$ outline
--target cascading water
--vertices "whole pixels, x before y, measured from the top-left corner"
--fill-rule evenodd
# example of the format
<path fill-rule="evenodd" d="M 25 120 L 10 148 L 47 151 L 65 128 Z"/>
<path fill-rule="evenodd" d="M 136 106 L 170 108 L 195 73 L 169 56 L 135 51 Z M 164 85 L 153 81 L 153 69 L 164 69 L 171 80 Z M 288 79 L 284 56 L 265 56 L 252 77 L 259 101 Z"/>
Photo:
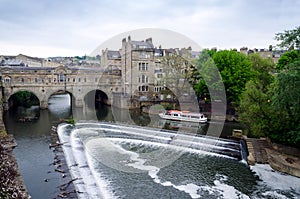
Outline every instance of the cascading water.
<path fill-rule="evenodd" d="M 100 123 L 82 122 L 75 125 L 63 124 L 58 127 L 59 140 L 64 143 L 63 147 L 68 165 L 72 174 L 79 198 L 203 198 L 249 198 L 253 196 L 257 198 L 261 196 L 257 189 L 257 179 L 245 164 L 241 163 L 245 156 L 243 143 L 192 134 L 141 127 L 108 123 Z"/>
<path fill-rule="evenodd" d="M 247 158 L 249 154 L 247 147 L 247 144 L 245 140 L 240 140 L 241 157 L 242 163 L 243 161 L 246 165 L 247 163 Z"/>

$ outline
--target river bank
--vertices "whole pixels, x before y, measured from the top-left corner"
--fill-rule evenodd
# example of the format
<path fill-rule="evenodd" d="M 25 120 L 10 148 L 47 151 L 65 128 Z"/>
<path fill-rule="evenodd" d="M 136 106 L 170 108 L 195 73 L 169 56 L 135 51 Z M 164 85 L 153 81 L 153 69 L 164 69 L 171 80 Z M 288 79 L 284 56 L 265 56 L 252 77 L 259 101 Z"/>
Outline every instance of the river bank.
<path fill-rule="evenodd" d="M 300 150 L 296 148 L 286 146 L 274 143 L 267 139 L 263 138 L 258 139 L 252 138 L 246 138 L 246 141 L 249 154 L 247 160 L 249 165 L 260 164 L 269 164 L 274 170 L 289 174 L 290 175 L 295 176 L 300 178 Z"/>
<path fill-rule="evenodd" d="M 53 151 L 54 155 L 53 163 L 52 164 L 54 167 L 54 171 L 60 174 L 61 178 L 61 184 L 56 188 L 59 188 L 60 192 L 61 193 L 57 194 L 57 198 L 78 198 L 77 196 L 77 192 L 75 188 L 73 182 L 77 179 L 72 179 L 72 177 L 69 171 L 64 154 L 62 147 L 64 143 L 60 143 L 59 140 L 56 129 L 58 125 L 57 124 L 54 126 L 52 126 L 51 131 L 51 136 L 52 142 L 49 146 L 49 148 Z"/>
<path fill-rule="evenodd" d="M 11 135 L 7 135 L 3 127 L 1 128 L 0 139 L 0 198 L 11 198 L 30 199 L 31 197 L 28 193 L 22 177 L 19 170 L 16 158 L 15 157 L 13 151 L 13 149 L 16 145 L 15 138 Z"/>

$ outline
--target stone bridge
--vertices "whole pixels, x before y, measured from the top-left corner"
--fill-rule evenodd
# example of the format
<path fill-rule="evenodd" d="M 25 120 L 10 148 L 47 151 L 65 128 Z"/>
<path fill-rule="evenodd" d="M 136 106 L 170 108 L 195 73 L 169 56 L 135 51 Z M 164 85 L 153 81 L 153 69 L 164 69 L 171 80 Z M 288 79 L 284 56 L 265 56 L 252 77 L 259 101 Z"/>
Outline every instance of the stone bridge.
<path fill-rule="evenodd" d="M 20 91 L 27 91 L 33 93 L 39 100 L 40 104 L 40 108 L 44 109 L 48 108 L 48 100 L 52 95 L 60 92 L 69 93 L 72 100 L 72 106 L 79 107 L 83 107 L 85 98 L 90 92 L 100 91 L 100 97 L 102 98 L 103 102 L 110 105 L 113 101 L 113 96 L 120 96 L 121 86 L 121 75 L 113 75 L 102 72 L 100 69 L 87 68 L 69 68 L 61 66 L 56 68 L 34 67 L 6 67 L 0 68 L 2 87 L 2 100 L 5 109 L 9 109 L 8 103 L 11 96 Z"/>

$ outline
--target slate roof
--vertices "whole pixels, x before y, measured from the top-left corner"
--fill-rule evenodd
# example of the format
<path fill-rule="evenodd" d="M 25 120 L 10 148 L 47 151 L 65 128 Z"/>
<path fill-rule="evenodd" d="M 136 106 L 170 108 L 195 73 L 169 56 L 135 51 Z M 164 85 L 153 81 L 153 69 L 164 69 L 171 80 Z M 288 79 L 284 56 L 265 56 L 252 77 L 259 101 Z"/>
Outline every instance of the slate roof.
<path fill-rule="evenodd" d="M 153 44 L 151 43 L 150 43 L 143 41 L 131 41 L 131 43 L 134 49 L 135 48 L 144 48 L 149 49 L 154 48 Z"/>
<path fill-rule="evenodd" d="M 159 57 L 163 56 L 163 50 L 161 49 L 155 49 L 155 56 L 159 56 Z"/>
<path fill-rule="evenodd" d="M 108 60 L 109 59 L 121 59 L 121 55 L 119 51 L 115 51 L 109 50 L 107 53 Z"/>

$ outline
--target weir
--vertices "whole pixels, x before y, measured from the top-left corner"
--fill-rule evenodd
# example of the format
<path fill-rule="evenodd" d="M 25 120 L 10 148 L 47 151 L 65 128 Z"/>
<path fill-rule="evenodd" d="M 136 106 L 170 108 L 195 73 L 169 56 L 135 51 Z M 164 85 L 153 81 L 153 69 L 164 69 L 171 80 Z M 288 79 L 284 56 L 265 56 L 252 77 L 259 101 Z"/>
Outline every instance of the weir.
<path fill-rule="evenodd" d="M 78 198 L 95 197 L 113 197 L 113 193 L 109 191 L 109 188 L 104 185 L 105 180 L 97 172 L 97 168 L 99 164 L 127 173 L 142 173 L 146 172 L 152 178 L 154 182 L 162 185 L 172 186 L 177 189 L 186 188 L 186 192 L 192 196 L 196 194 L 188 191 L 189 187 L 178 187 L 174 184 L 165 182 L 159 177 L 158 172 L 165 167 L 169 166 L 183 155 L 183 157 L 189 154 L 196 154 L 200 157 L 212 157 L 241 160 L 244 156 L 241 148 L 245 146 L 237 141 L 181 132 L 167 130 L 110 123 L 102 123 L 84 122 L 78 123 L 74 126 L 67 124 L 60 125 L 58 128 L 58 133 L 61 143 L 65 143 L 63 147 L 67 162 L 73 179 L 77 179 L 74 183 L 80 193 Z M 92 183 L 93 181 L 97 184 Z"/>
<path fill-rule="evenodd" d="M 66 157 L 67 163 L 75 185 L 79 198 L 121 198 L 125 196 L 129 198 L 164 198 L 168 196 L 172 198 L 217 198 L 222 195 L 228 198 L 245 198 L 254 197 L 261 198 L 261 194 L 274 188 L 257 188 L 257 178 L 250 170 L 245 160 L 248 153 L 245 140 L 236 141 L 182 132 L 113 123 L 79 122 L 75 125 L 61 124 L 58 128 L 58 134 Z M 253 189 L 259 190 L 253 193 Z M 233 180 L 241 183 L 236 184 Z"/>
<path fill-rule="evenodd" d="M 89 123 L 88 126 L 79 123 L 76 127 L 97 130 L 102 130 L 102 133 L 97 136 L 116 138 L 127 138 L 155 142 L 189 149 L 196 150 L 209 153 L 213 155 L 215 154 L 222 155 L 239 160 L 243 159 L 242 151 L 245 150 L 245 145 L 243 145 L 238 141 L 219 138 L 197 134 L 193 134 L 184 132 L 150 128 L 133 126 L 121 124 L 103 123 Z"/>

